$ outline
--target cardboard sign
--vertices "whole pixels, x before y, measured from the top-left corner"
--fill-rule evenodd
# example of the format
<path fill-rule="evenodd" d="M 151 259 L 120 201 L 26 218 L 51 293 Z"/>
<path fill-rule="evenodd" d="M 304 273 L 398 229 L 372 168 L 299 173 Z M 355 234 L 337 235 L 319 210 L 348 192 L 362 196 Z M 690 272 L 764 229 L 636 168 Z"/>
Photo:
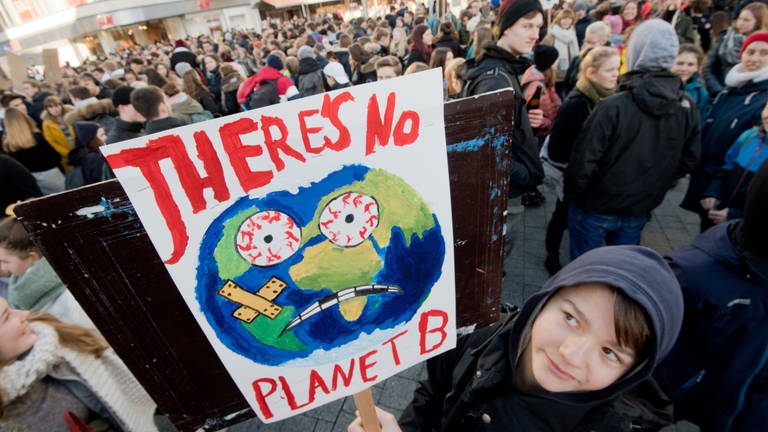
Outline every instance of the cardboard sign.
<path fill-rule="evenodd" d="M 455 345 L 454 262 L 442 95 L 442 77 L 438 69 L 397 79 L 344 89 L 180 128 L 108 146 L 103 150 L 183 298 L 245 398 L 264 422 L 277 421 L 361 390 Z"/>
<path fill-rule="evenodd" d="M 58 49 L 43 49 L 42 54 L 45 81 L 50 84 L 57 84 L 61 82 L 61 71 L 60 67 Z"/>

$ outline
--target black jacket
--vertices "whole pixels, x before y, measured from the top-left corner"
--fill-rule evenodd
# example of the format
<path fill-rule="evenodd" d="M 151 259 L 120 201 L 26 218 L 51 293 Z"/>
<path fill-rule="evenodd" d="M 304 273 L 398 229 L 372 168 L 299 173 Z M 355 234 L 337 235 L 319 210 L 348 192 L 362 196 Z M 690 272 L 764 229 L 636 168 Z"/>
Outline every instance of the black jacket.
<path fill-rule="evenodd" d="M 112 144 L 135 138 L 143 135 L 142 131 L 143 129 L 143 123 L 139 122 L 128 122 L 117 117 L 113 128 L 107 136 L 104 144 Z"/>
<path fill-rule="evenodd" d="M 533 190 L 543 180 L 543 170 L 538 152 L 538 140 L 534 134 L 529 122 L 526 105 L 518 78 L 531 64 L 527 59 L 517 57 L 505 50 L 495 45 L 490 45 L 480 60 L 473 59 L 469 60 L 463 77 L 467 86 L 472 85 L 469 96 L 475 95 L 511 87 L 515 93 L 515 103 L 514 124 L 512 144 L 512 161 L 510 175 L 509 197 L 517 197 L 526 191 Z M 489 74 L 496 69 L 502 70 L 506 74 Z M 488 72 L 488 76 L 480 77 Z"/>
<path fill-rule="evenodd" d="M 9 155 L 18 161 L 33 173 L 46 171 L 55 168 L 61 168 L 60 162 L 61 157 L 48 143 L 40 132 L 33 133 L 36 143 L 33 147 L 22 149 L 9 153 Z"/>
<path fill-rule="evenodd" d="M 445 35 L 445 36 L 434 43 L 434 48 L 438 48 L 443 47 L 448 48 L 452 51 L 454 58 L 464 58 L 466 55 L 465 51 L 462 47 L 459 42 L 454 39 L 449 35 Z"/>
<path fill-rule="evenodd" d="M 548 147 L 548 156 L 552 161 L 563 164 L 568 164 L 574 143 L 582 128 L 584 123 L 595 106 L 594 102 L 578 90 L 574 89 L 568 96 L 562 104 L 552 125 L 550 135 Z"/>
<path fill-rule="evenodd" d="M 43 196 L 37 184 L 35 179 L 27 169 L 19 162 L 6 154 L 0 153 L 0 186 L 0 209 L 4 210 L 9 205 L 16 202 L 30 198 Z"/>
<path fill-rule="evenodd" d="M 624 75 L 618 93 L 602 101 L 588 118 L 576 142 L 565 175 L 565 195 L 581 209 L 595 214 L 630 216 L 644 216 L 661 203 L 667 190 L 678 174 L 691 171 L 697 164 L 700 152 L 700 137 L 699 114 L 694 101 L 684 92 L 680 78 L 668 71 L 634 71 Z"/>

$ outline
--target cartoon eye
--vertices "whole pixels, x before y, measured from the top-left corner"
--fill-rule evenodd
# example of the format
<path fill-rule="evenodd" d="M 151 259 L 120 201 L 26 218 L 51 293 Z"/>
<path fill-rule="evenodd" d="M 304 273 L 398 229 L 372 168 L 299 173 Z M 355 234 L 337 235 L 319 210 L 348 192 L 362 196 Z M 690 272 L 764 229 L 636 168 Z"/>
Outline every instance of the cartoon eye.
<path fill-rule="evenodd" d="M 354 247 L 365 241 L 377 226 L 379 221 L 379 209 L 376 200 L 370 196 L 354 192 L 349 192 L 331 200 L 321 213 L 319 227 L 322 234 L 334 244 L 343 247 Z"/>
<path fill-rule="evenodd" d="M 294 254 L 299 247 L 301 235 L 300 229 L 291 217 L 279 211 L 269 210 L 256 213 L 247 218 L 238 229 L 236 240 L 236 246 L 239 253 L 244 259 L 256 266 L 269 266 L 282 262 Z"/>

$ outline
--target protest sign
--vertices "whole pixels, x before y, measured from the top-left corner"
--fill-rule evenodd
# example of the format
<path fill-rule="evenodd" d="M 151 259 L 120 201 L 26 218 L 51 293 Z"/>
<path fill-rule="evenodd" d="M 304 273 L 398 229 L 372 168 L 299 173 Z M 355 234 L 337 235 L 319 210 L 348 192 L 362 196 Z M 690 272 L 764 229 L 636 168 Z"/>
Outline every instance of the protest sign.
<path fill-rule="evenodd" d="M 437 69 L 390 81 L 354 87 L 187 126 L 102 148 L 184 300 L 243 395 L 264 422 L 279 420 L 356 392 L 455 345 L 454 279 L 451 216 L 442 104 L 442 77 Z"/>

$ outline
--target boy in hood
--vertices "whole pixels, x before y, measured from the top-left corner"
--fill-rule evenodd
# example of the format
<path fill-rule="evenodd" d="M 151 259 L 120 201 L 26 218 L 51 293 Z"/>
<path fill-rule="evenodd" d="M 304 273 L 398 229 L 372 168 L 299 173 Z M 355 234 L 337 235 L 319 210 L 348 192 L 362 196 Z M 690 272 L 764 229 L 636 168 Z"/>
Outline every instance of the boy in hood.
<path fill-rule="evenodd" d="M 700 151 L 700 139 L 699 114 L 695 104 L 683 89 L 680 77 L 670 72 L 678 52 L 677 36 L 671 24 L 659 19 L 651 19 L 637 26 L 629 40 L 626 55 L 627 73 L 621 77 L 617 93 L 598 104 L 586 122 L 574 145 L 564 177 L 565 195 L 571 202 L 568 228 L 572 258 L 602 245 L 639 244 L 641 234 L 651 211 L 661 203 L 669 187 L 679 175 L 690 171 L 696 166 Z"/>
<path fill-rule="evenodd" d="M 378 411 L 385 430 L 428 431 L 531 431 L 630 430 L 630 420 L 616 408 L 617 397 L 645 379 L 672 347 L 680 329 L 683 312 L 682 294 L 672 271 L 656 252 L 640 246 L 615 246 L 596 249 L 573 261 L 545 283 L 541 290 L 528 299 L 518 314 L 495 326 L 489 327 L 459 339 L 456 348 L 427 362 L 428 377 L 415 392 L 413 400 L 400 419 L 398 428 L 392 417 Z M 350 426 L 350 431 L 360 431 L 357 421 Z"/>

